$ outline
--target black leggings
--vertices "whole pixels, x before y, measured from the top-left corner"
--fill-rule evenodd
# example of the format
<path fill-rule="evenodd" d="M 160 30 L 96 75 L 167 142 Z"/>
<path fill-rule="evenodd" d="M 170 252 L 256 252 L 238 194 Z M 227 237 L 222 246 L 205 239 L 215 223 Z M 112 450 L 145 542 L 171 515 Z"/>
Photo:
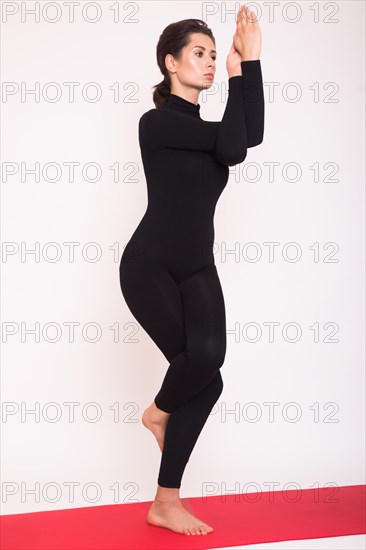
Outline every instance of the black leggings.
<path fill-rule="evenodd" d="M 223 384 L 220 369 L 224 361 L 226 350 L 226 324 L 224 299 L 220 282 L 215 265 L 211 263 L 177 283 L 165 266 L 147 258 L 140 258 L 132 261 L 122 260 L 120 264 L 120 281 L 122 293 L 129 308 L 136 319 L 160 349 L 170 364 L 163 381 L 161 388 L 155 398 L 155 403 L 158 408 L 171 414 L 166 427 L 163 451 L 158 479 L 158 484 L 163 487 L 180 488 L 184 470 L 201 431 L 213 407 L 223 390 Z"/>

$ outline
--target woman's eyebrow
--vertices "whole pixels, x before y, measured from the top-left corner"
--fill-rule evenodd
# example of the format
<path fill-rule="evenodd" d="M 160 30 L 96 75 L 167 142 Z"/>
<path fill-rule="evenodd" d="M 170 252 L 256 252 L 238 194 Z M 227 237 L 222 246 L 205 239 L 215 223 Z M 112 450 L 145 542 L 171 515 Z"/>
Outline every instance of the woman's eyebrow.
<path fill-rule="evenodd" d="M 198 46 L 194 46 L 194 47 L 198 47 L 204 49 L 202 50 L 206 50 L 206 48 L 202 46 L 196 45 Z M 216 50 L 211 50 L 210 53 L 212 52 L 217 53 Z"/>

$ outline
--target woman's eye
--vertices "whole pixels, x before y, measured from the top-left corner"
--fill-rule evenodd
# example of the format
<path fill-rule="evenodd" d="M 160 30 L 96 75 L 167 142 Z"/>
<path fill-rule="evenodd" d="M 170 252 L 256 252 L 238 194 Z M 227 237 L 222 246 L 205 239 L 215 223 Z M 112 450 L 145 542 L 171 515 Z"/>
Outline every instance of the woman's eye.
<path fill-rule="evenodd" d="M 203 54 L 203 52 L 199 51 L 200 52 L 196 52 L 196 54 L 201 55 L 199 54 Z M 216 61 L 216 57 L 212 57 L 213 61 Z"/>

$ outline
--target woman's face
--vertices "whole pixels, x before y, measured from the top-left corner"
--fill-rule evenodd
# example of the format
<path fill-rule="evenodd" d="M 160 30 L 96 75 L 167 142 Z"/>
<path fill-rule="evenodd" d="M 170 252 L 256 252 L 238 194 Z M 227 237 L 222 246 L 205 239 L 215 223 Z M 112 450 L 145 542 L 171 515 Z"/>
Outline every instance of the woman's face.
<path fill-rule="evenodd" d="M 210 37 L 204 34 L 198 33 L 194 33 L 190 35 L 190 42 L 183 48 L 180 59 L 176 60 L 170 55 L 172 64 L 170 67 L 168 59 L 168 68 L 174 72 L 180 84 L 186 86 L 191 86 L 199 90 L 210 88 L 214 80 L 216 69 L 216 54 L 215 45 Z M 211 78 L 207 73 L 211 73 Z"/>

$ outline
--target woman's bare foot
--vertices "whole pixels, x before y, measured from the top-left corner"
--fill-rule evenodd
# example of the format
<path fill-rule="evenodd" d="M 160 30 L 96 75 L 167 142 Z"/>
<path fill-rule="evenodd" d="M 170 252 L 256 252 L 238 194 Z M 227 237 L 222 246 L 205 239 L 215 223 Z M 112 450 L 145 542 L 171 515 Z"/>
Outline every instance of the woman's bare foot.
<path fill-rule="evenodd" d="M 166 528 L 178 533 L 188 535 L 206 535 L 214 531 L 212 527 L 189 513 L 183 506 L 179 497 L 179 489 L 169 488 L 163 488 L 158 485 L 158 492 L 156 497 L 149 510 L 147 517 L 147 522 L 152 525 Z"/>
<path fill-rule="evenodd" d="M 166 426 L 170 416 L 170 414 L 163 411 L 157 407 L 154 401 L 144 412 L 141 419 L 144 426 L 151 431 L 154 435 L 159 445 L 161 452 L 163 452 L 164 440 Z"/>

